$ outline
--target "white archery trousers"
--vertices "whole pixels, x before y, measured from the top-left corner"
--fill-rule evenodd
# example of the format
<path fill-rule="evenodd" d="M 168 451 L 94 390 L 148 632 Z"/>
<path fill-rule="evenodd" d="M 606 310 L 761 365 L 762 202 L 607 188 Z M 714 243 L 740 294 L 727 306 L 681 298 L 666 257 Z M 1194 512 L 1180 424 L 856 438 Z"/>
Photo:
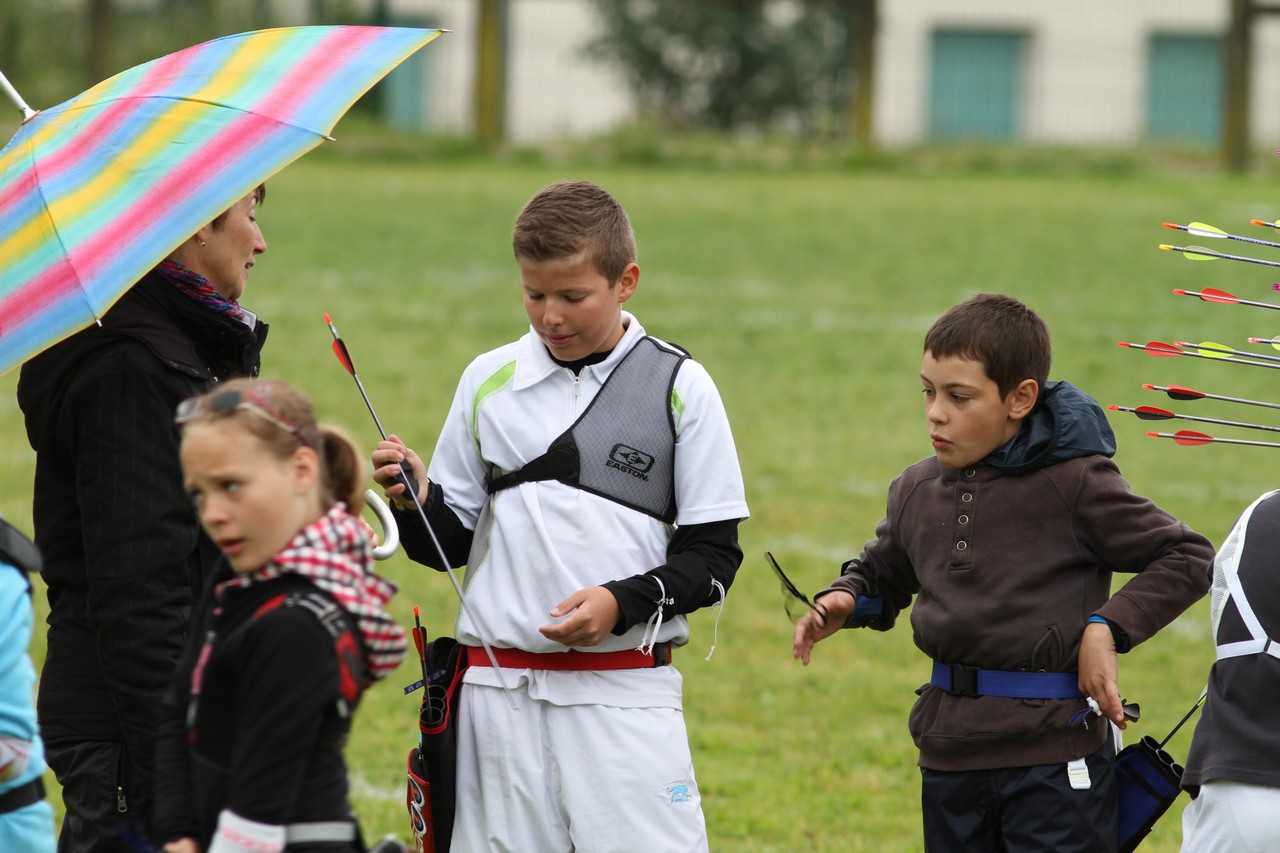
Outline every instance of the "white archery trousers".
<path fill-rule="evenodd" d="M 575 851 L 630 853 L 639 850 L 707 853 L 708 841 L 682 710 L 668 707 L 623 708 L 597 704 L 560 705 L 530 696 L 528 682 L 521 678 L 512 688 L 516 711 L 502 688 L 463 683 L 458 728 L 458 789 L 452 849 L 471 851 Z"/>

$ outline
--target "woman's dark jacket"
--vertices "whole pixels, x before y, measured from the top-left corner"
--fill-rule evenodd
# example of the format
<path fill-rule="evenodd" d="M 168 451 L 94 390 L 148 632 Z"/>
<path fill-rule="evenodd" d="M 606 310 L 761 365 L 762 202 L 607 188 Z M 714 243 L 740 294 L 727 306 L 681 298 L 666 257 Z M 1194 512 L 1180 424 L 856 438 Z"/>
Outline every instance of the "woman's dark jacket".
<path fill-rule="evenodd" d="M 213 578 L 215 585 L 201 599 L 188 646 L 164 702 L 158 742 L 153 840 L 161 843 L 192 836 L 207 850 L 223 808 L 252 821 L 276 825 L 352 820 L 343 752 L 358 692 L 348 702 L 340 700 L 343 681 L 335 642 L 314 613 L 303 606 L 278 606 L 283 596 L 312 593 L 333 602 L 305 578 L 292 573 L 245 588 L 220 585 L 234 575 L 225 567 Z M 193 673 L 200 666 L 198 701 L 191 712 Z M 359 646 L 349 623 L 340 630 Z M 288 850 L 306 850 L 305 846 L 291 845 Z"/>
<path fill-rule="evenodd" d="M 37 454 L 32 517 L 50 604 L 47 655 L 40 682 L 38 712 L 46 744 L 123 740 L 130 760 L 122 776 L 133 796 L 129 811 L 141 818 L 151 781 L 157 710 L 183 648 L 191 606 L 219 552 L 202 532 L 183 486 L 173 414 L 178 403 L 222 379 L 256 375 L 268 326 L 260 322 L 252 329 L 183 295 L 159 273 L 153 270 L 123 295 L 98 324 L 81 331 L 28 361 L 21 370 L 18 393 L 29 442 Z"/>

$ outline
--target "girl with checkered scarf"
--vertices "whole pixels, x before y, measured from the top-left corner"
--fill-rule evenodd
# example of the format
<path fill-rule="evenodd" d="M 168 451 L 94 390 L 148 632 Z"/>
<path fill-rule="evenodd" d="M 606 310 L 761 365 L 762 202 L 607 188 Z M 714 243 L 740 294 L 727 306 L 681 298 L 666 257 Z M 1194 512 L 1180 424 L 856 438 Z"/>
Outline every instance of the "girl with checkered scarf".
<path fill-rule="evenodd" d="M 159 745 L 154 838 L 170 853 L 223 853 L 363 849 L 351 807 L 342 749 L 362 690 L 397 667 L 405 652 L 405 633 L 383 609 L 397 587 L 373 573 L 367 526 L 348 509 L 360 506 L 364 476 L 358 451 L 340 431 L 317 424 L 310 402 L 280 381 L 232 381 L 179 407 L 176 419 L 182 430 L 181 455 L 186 486 L 205 530 L 224 552 L 226 564 L 207 589 L 166 705 Z"/>

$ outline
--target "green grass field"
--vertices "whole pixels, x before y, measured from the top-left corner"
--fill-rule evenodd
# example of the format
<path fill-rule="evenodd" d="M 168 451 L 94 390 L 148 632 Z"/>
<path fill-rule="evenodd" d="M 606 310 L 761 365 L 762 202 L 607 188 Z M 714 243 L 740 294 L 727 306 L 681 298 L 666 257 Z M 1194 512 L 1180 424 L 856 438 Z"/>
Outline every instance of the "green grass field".
<path fill-rule="evenodd" d="M 322 313 L 331 312 L 384 424 L 426 454 L 432 446 L 459 373 L 473 355 L 521 335 L 526 326 L 509 240 L 510 223 L 525 200 L 546 183 L 568 177 L 591 179 L 612 191 L 632 213 L 644 276 L 630 307 L 652 332 L 687 347 L 715 376 L 733 423 L 753 516 L 741 529 L 746 558 L 720 620 L 714 658 L 704 660 L 713 640 L 714 612 L 693 616 L 693 641 L 676 660 L 686 679 L 686 710 L 714 851 L 872 851 L 920 849 L 918 775 L 905 717 L 929 669 L 904 624 L 891 633 L 849 632 L 821 645 L 808 669 L 790 659 L 790 625 L 763 552 L 771 549 L 805 590 L 820 588 L 873 532 L 890 478 L 929 451 L 917 377 L 922 336 L 937 314 L 981 290 L 1012 293 L 1042 313 L 1054 333 L 1053 378 L 1072 380 L 1105 404 L 1164 406 L 1200 415 L 1266 422 L 1269 412 L 1207 401 L 1177 405 L 1140 384 L 1181 384 L 1237 396 L 1274 400 L 1277 378 L 1267 370 L 1189 359 L 1155 359 L 1116 346 L 1117 341 L 1214 340 L 1244 347 L 1245 336 L 1272 336 L 1276 317 L 1264 311 L 1173 296 L 1173 288 L 1216 287 L 1265 302 L 1277 277 L 1263 267 L 1227 262 L 1193 263 L 1155 247 L 1185 237 L 1160 223 L 1199 220 L 1254 237 L 1249 218 L 1276 219 L 1280 206 L 1257 178 L 1222 177 L 1204 170 L 1072 168 L 1065 165 L 963 170 L 922 156 L 872 168 L 754 164 L 626 165 L 596 159 L 355 157 L 321 151 L 274 178 L 260 218 L 270 249 L 256 267 L 245 302 L 272 324 L 263 375 L 291 380 L 314 399 L 323 418 L 346 427 L 369 448 L 378 437 L 356 389 L 332 356 Z M 1272 449 L 1236 446 L 1184 447 L 1143 435 L 1151 424 L 1113 413 L 1121 466 L 1132 485 L 1219 543 L 1244 505 L 1274 484 Z M 358 809 L 370 837 L 407 832 L 401 777 L 405 754 L 415 737 L 415 700 L 400 695 L 415 670 L 408 666 L 366 695 L 348 752 Z M 1213 655 L 1205 601 L 1160 635 L 1121 660 L 1121 693 L 1144 708 L 1137 733 L 1164 735 L 1198 695 Z M 29 531 L 32 461 L 14 398 L 16 371 L 0 379 L 0 513 Z M 396 556 L 382 567 L 401 587 L 395 610 L 406 624 L 418 604 L 431 634 L 449 632 L 455 603 L 448 580 Z M 1181 802 L 1142 849 L 1171 852 L 1179 847 Z M 1218 241 L 1212 248 L 1257 256 L 1263 249 Z M 1206 432 L 1265 439 L 1267 434 L 1209 428 Z M 1185 757 L 1189 727 L 1170 746 Z M 44 632 L 37 631 L 31 651 L 41 661 Z"/>

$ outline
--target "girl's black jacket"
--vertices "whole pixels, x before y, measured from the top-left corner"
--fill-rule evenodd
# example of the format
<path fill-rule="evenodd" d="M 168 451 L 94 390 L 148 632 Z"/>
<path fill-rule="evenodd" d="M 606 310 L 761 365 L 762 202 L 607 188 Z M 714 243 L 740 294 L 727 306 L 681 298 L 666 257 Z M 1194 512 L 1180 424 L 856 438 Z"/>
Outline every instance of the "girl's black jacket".
<path fill-rule="evenodd" d="M 343 673 L 334 639 L 312 612 L 303 606 L 278 606 L 282 596 L 313 593 L 332 603 L 332 599 L 303 577 L 290 574 L 247 587 L 210 588 L 202 598 L 188 645 L 163 704 L 157 747 L 157 772 L 152 839 L 158 844 L 193 836 L 207 850 L 222 809 L 250 820 L 273 825 L 353 820 L 343 751 L 356 701 L 341 701 Z M 214 578 L 215 585 L 234 576 L 225 564 Z M 359 654 L 358 635 L 349 616 L 346 629 Z M 193 671 L 200 669 L 198 696 L 193 695 Z M 332 851 L 344 849 L 331 844 L 318 849 Z M 289 846 L 289 851 L 306 850 L 306 846 Z"/>

